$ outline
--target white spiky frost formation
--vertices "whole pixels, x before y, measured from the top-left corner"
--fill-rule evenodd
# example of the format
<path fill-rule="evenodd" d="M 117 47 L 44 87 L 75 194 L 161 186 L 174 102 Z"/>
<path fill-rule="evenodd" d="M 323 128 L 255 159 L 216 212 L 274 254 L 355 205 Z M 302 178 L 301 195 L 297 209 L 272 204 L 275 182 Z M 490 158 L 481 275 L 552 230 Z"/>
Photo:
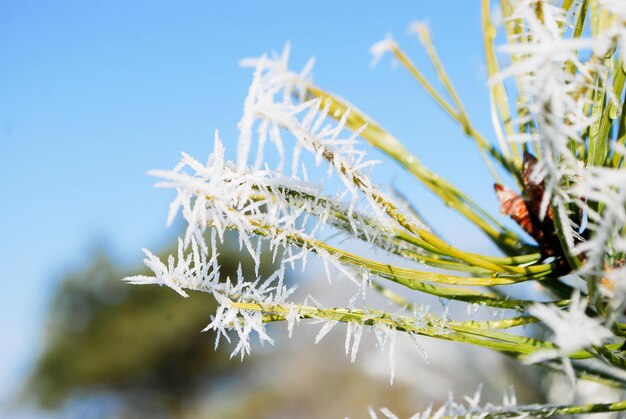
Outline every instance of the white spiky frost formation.
<path fill-rule="evenodd" d="M 572 31 L 573 19 L 578 13 L 579 4 L 573 5 L 574 12 L 568 14 L 557 2 L 541 1 L 541 20 L 537 15 L 538 2 L 534 0 L 519 0 L 510 19 L 523 23 L 525 31 L 518 41 L 500 48 L 514 60 L 497 78 L 515 78 L 519 91 L 520 103 L 528 110 L 528 115 L 516 121 L 521 127 L 532 122 L 537 129 L 509 137 L 512 142 L 537 142 L 541 151 L 541 157 L 533 176 L 545 182 L 546 192 L 541 210 L 543 216 L 553 206 L 554 214 L 564 226 L 566 244 L 573 255 L 583 255 L 584 264 L 578 272 L 597 286 L 601 278 L 609 279 L 611 287 L 599 286 L 600 292 L 612 299 L 612 313 L 620 313 L 626 305 L 626 269 L 614 260 L 613 255 L 626 251 L 623 229 L 626 224 L 626 177 L 622 169 L 601 167 L 592 161 L 583 162 L 575 155 L 571 145 L 584 146 L 583 132 L 599 130 L 599 113 L 589 114 L 590 103 L 585 93 L 592 89 L 608 97 L 608 106 L 616 106 L 619 102 L 611 88 L 613 81 L 607 79 L 608 69 L 603 59 L 607 53 L 618 45 L 623 50 L 626 45 L 626 9 L 622 1 L 602 1 L 600 5 L 614 16 L 613 23 L 601 33 L 593 36 L 570 39 L 565 35 Z M 573 222 L 567 209 L 569 205 L 580 208 L 588 222 L 579 225 Z M 617 159 L 624 156 L 624 149 L 617 143 L 612 151 Z M 589 230 L 589 239 L 585 240 L 579 235 L 585 230 Z M 592 85 L 592 80 L 598 78 L 599 86 Z M 610 313 L 608 321 L 613 321 L 616 316 Z"/>
<path fill-rule="evenodd" d="M 602 345 L 605 341 L 613 336 L 610 330 L 603 326 L 600 320 L 588 317 L 585 312 L 588 305 L 577 291 L 573 296 L 567 311 L 562 310 L 554 306 L 543 304 L 536 304 L 530 307 L 528 311 L 550 329 L 553 333 L 553 342 L 557 345 L 556 349 L 540 351 L 534 353 L 525 358 L 526 363 L 536 363 L 556 358 L 560 358 L 563 364 L 564 370 L 571 382 L 575 383 L 575 375 L 568 356 L 577 351 L 589 347 Z"/>
<path fill-rule="evenodd" d="M 167 266 L 146 250 L 146 264 L 154 273 L 154 277 L 136 276 L 125 279 L 131 283 L 167 285 L 186 297 L 185 288 L 212 293 L 220 306 L 206 330 L 217 331 L 216 345 L 222 336 L 230 342 L 228 331 L 234 331 L 239 340 L 232 354 L 244 356 L 250 352 L 250 334 L 255 331 L 262 342 L 273 342 L 264 329 L 263 312 L 283 312 L 291 336 L 295 324 L 306 316 L 324 324 L 315 342 L 322 339 L 339 321 L 314 300 L 313 311 L 305 304 L 295 304 L 287 300 L 293 291 L 284 285 L 286 271 L 299 262 L 304 270 L 310 253 L 322 259 L 329 281 L 335 269 L 358 285 L 358 290 L 347 306 L 354 310 L 363 299 L 373 275 L 340 255 L 319 238 L 330 230 L 361 240 L 383 250 L 398 253 L 412 245 L 393 242 L 390 238 L 393 231 L 404 228 L 388 215 L 380 201 L 393 202 L 371 180 L 367 172 L 376 162 L 366 160 L 364 151 L 358 148 L 360 130 L 344 137 L 344 128 L 349 110 L 334 123 L 327 118 L 330 106 L 317 99 L 305 100 L 304 93 L 311 61 L 300 74 L 288 71 L 288 45 L 280 56 L 244 60 L 242 65 L 255 66 L 254 76 L 244 106 L 244 113 L 238 125 L 239 135 L 236 163 L 226 160 L 224 147 L 216 131 L 213 151 L 205 164 L 184 153 L 179 164 L 173 170 L 154 170 L 149 173 L 161 179 L 156 187 L 173 188 L 178 192 L 170 207 L 168 225 L 181 212 L 187 226 L 184 239 L 179 240 L 178 260 L 170 256 Z M 257 276 L 261 262 L 261 244 L 264 240 L 279 267 L 275 274 L 265 280 L 245 281 L 240 270 L 235 281 L 220 282 L 216 248 L 227 230 L 237 230 L 240 244 L 254 260 Z M 365 327 L 363 322 L 349 321 L 346 334 L 346 354 L 354 363 Z M 375 321 L 371 328 L 381 348 L 388 348 L 393 369 L 396 330 Z M 328 174 L 313 182 L 300 160 L 303 151 L 310 152 L 317 166 L 326 164 Z M 272 170 L 265 162 L 264 153 L 267 143 L 273 144 L 279 158 Z M 325 193 L 325 178 L 336 175 L 341 182 L 337 192 Z M 291 172 L 287 175 L 283 170 L 288 159 L 286 141 L 292 141 Z M 408 213 L 403 216 L 416 227 L 426 228 Z M 255 309 L 246 309 L 244 304 L 256 304 Z M 251 165 L 249 160 L 256 148 L 256 152 Z M 210 231 L 210 244 L 204 240 Z"/>
<path fill-rule="evenodd" d="M 375 66 L 380 60 L 383 56 L 397 46 L 396 42 L 391 35 L 387 35 L 385 38 L 377 42 L 370 47 L 370 53 L 372 57 L 370 66 Z"/>
<path fill-rule="evenodd" d="M 536 418 L 553 416 L 558 409 L 564 407 L 557 405 L 518 405 L 516 395 L 512 387 L 502 395 L 502 404 L 498 405 L 481 402 L 482 389 L 482 384 L 472 396 L 466 396 L 460 401 L 456 401 L 451 393 L 446 402 L 441 406 L 436 408 L 432 404 L 423 411 L 413 414 L 409 419 L 433 419 L 456 418 L 482 418 L 491 417 L 496 418 L 500 417 L 513 418 Z M 370 419 L 377 419 L 381 418 L 392 419 L 400 418 L 388 408 L 384 407 L 376 410 L 370 407 L 369 410 Z"/>
<path fill-rule="evenodd" d="M 188 289 L 212 293 L 219 306 L 206 330 L 217 332 L 216 346 L 222 337 L 229 341 L 234 332 L 238 340 L 232 355 L 249 355 L 253 331 L 262 342 L 273 343 L 265 328 L 265 312 L 286 322 L 290 337 L 296 324 L 305 318 L 321 324 L 316 344 L 340 322 L 346 323 L 345 355 L 355 362 L 364 331 L 372 331 L 380 348 L 389 351 L 393 382 L 394 354 L 398 329 L 404 330 L 415 342 L 420 330 L 428 330 L 429 336 L 447 335 L 448 307 L 438 322 L 433 322 L 427 308 L 411 308 L 414 313 L 392 315 L 363 306 L 366 290 L 381 272 L 360 265 L 320 237 L 331 232 L 366 242 L 373 247 L 406 258 L 406 249 L 419 256 L 422 249 L 394 239 L 394 233 L 427 228 L 379 189 L 368 175 L 374 164 L 359 147 L 360 130 L 346 130 L 350 109 L 330 122 L 331 103 L 307 97 L 312 60 L 298 73 L 288 70 L 289 47 L 279 56 L 243 60 L 242 65 L 255 67 L 239 127 L 236 161 L 227 161 L 222 143 L 216 133 L 213 152 L 205 165 L 185 153 L 175 169 L 150 172 L 161 179 L 157 186 L 176 189 L 177 195 L 170 208 L 168 223 L 180 212 L 188 225 L 183 239 L 179 240 L 178 258 L 170 256 L 166 265 L 147 250 L 145 263 L 155 275 L 125 278 L 131 283 L 167 285 L 186 298 Z M 578 273 L 598 284 L 602 278 L 615 286 L 599 288 L 612 299 L 613 314 L 622 311 L 626 305 L 626 265 L 608 263 L 614 254 L 626 251 L 626 241 L 621 233 L 626 223 L 626 175 L 618 170 L 581 163 L 570 147 L 570 143 L 583 144 L 583 131 L 596 128 L 597 115 L 589 115 L 584 91 L 596 88 L 588 83 L 597 74 L 609 98 L 613 97 L 601 58 L 614 46 L 626 47 L 626 6 L 620 1 L 603 1 L 602 5 L 616 14 L 615 23 L 602 34 L 589 39 L 566 40 L 562 34 L 570 28 L 569 16 L 558 6 L 542 1 L 542 20 L 536 17 L 537 0 L 519 0 L 511 18 L 524 23 L 524 38 L 501 48 L 515 59 L 498 77 L 515 79 L 519 87 L 519 99 L 529 114 L 516 122 L 522 127 L 532 122 L 537 129 L 510 137 L 509 141 L 538 142 L 542 154 L 533 177 L 544 180 L 547 192 L 541 209 L 544 216 L 551 205 L 555 216 L 566 225 L 566 244 L 574 254 L 585 255 L 585 263 Z M 606 327 L 614 319 L 609 316 L 604 325 L 585 316 L 585 303 L 575 296 L 568 312 L 538 304 L 528 311 L 552 329 L 559 350 L 537 354 L 542 360 L 565 356 L 581 348 L 601 343 L 609 335 Z M 347 311 L 326 308 L 309 295 L 301 304 L 292 300 L 295 289 L 285 286 L 285 274 L 299 262 L 303 270 L 310 254 L 322 260 L 329 280 L 333 268 L 356 283 L 359 291 L 347 304 Z M 220 278 L 217 248 L 227 230 L 237 230 L 240 244 L 254 260 L 257 278 L 244 278 L 241 267 L 233 280 Z M 479 406 L 479 393 L 461 405 L 451 400 L 438 411 L 428 410 L 418 417 L 468 416 L 517 411 L 521 417 L 532 410 L 549 414 L 551 406 L 514 408 L 514 397 L 506 399 L 503 406 Z M 259 277 L 262 242 L 266 243 L 279 268 L 265 280 Z M 572 224 L 567 209 L 571 204 L 586 211 L 587 226 Z M 372 47 L 374 60 L 397 45 L 390 36 Z M 325 177 L 319 170 L 307 171 L 306 159 L 327 169 Z M 278 159 L 266 158 L 266 150 L 271 143 Z M 588 241 L 580 237 L 583 227 L 592 232 Z M 575 322 L 577 331 L 585 330 L 585 337 L 571 335 Z M 388 209 L 392 206 L 402 213 L 396 218 Z M 417 33 L 426 36 L 422 25 L 413 28 Z M 615 147 L 614 154 L 625 155 L 623 148 Z M 382 409 L 383 416 L 394 417 L 388 409 Z M 347 312 L 355 317 L 347 321 L 343 316 Z M 601 214 L 596 207 L 599 202 L 604 208 Z M 588 58 L 582 58 L 581 50 L 587 51 Z M 328 180 L 333 175 L 339 182 Z"/>

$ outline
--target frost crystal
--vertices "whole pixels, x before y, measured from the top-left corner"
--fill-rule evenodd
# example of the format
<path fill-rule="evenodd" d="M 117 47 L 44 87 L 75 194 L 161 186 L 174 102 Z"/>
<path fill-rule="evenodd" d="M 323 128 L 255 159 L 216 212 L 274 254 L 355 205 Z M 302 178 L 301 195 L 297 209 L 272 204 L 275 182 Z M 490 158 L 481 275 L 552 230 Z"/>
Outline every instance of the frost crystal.
<path fill-rule="evenodd" d="M 578 350 L 594 345 L 601 345 L 605 339 L 611 337 L 612 333 L 597 320 L 589 317 L 585 314 L 587 303 L 582 299 L 577 291 L 572 297 L 569 309 L 565 311 L 554 306 L 543 304 L 536 304 L 529 308 L 530 313 L 538 318 L 551 329 L 554 334 L 554 341 L 559 349 L 536 352 L 525 359 L 529 362 L 538 362 L 561 356 L 565 357 Z"/>
<path fill-rule="evenodd" d="M 626 7 L 623 0 L 599 0 L 591 4 L 591 30 L 579 26 L 586 2 L 516 0 L 496 12 L 505 28 L 509 42 L 498 50 L 510 57 L 510 65 L 501 69 L 485 28 L 486 53 L 489 70 L 491 115 L 501 150 L 496 149 L 474 128 L 438 58 L 425 25 L 419 22 L 410 26 L 423 43 L 447 94 L 442 96 L 417 69 L 390 36 L 370 47 L 374 63 L 388 51 L 404 64 L 442 108 L 475 140 L 484 156 L 492 155 L 519 184 L 520 194 L 504 187 L 494 169 L 500 198 L 502 207 L 538 244 L 529 245 L 453 185 L 427 169 L 397 139 L 348 102 L 312 85 L 310 60 L 299 73 L 289 70 L 289 44 L 282 53 L 243 60 L 241 65 L 255 67 L 238 128 L 237 158 L 231 162 L 216 131 L 212 152 L 205 164 L 184 153 L 174 169 L 149 172 L 160 180 L 156 185 L 177 191 L 168 215 L 168 225 L 181 213 L 187 227 L 176 254 L 164 262 L 145 249 L 145 264 L 155 275 L 126 277 L 129 283 L 167 285 L 185 298 L 189 289 L 211 293 L 219 305 L 205 330 L 215 331 L 216 343 L 236 337 L 232 356 L 246 357 L 252 350 L 252 336 L 256 334 L 261 344 L 274 342 L 266 331 L 265 323 L 285 320 L 290 338 L 300 321 L 322 324 L 314 343 L 320 342 L 339 322 L 346 323 L 345 354 L 355 363 L 364 331 L 373 331 L 379 348 L 388 352 L 392 384 L 395 372 L 395 349 L 398 332 L 407 333 L 427 362 L 427 357 L 417 338 L 421 335 L 484 346 L 552 367 L 560 360 L 572 378 L 575 368 L 623 386 L 623 379 L 589 364 L 596 362 L 623 369 L 623 359 L 604 343 L 621 340 L 626 299 L 626 175 L 623 168 L 626 151 L 621 96 L 624 89 L 623 50 L 626 46 Z M 370 173 L 378 162 L 368 159 L 361 142 L 365 140 L 408 169 L 421 182 L 485 233 L 506 253 L 504 257 L 481 255 L 455 248 L 424 225 L 418 211 L 400 197 L 400 204 L 376 185 Z M 286 276 L 297 269 L 304 271 L 310 256 L 321 261 L 327 279 L 349 279 L 357 289 L 344 307 L 331 309 L 309 296 L 300 304 L 293 300 L 295 288 L 287 285 Z M 501 406 L 480 403 L 480 390 L 459 404 L 451 398 L 443 405 L 414 415 L 419 418 L 550 415 L 560 410 L 559 406 L 517 406 L 514 394 L 506 394 Z M 238 232 L 239 247 L 255 262 L 255 276 L 245 279 L 241 265 L 235 278 L 221 277 L 217 249 L 229 230 Z M 552 293 L 554 304 L 510 298 L 505 286 L 535 280 Z M 440 298 L 444 306 L 440 317 L 383 285 L 387 281 Z M 356 241 L 378 254 L 437 268 L 428 272 L 356 254 L 335 244 Z M 553 341 L 526 338 L 508 330 L 539 321 L 552 331 Z M 369 307 L 367 288 L 373 288 L 397 307 L 394 313 Z M 449 301 L 466 302 L 468 321 L 453 321 Z M 278 268 L 270 277 L 260 277 L 262 253 L 269 255 Z M 569 274 L 587 285 L 567 300 L 574 286 L 562 279 Z M 477 320 L 479 307 L 494 308 L 490 321 Z M 596 358 L 571 364 L 568 356 L 581 350 L 578 358 Z M 387 418 L 397 417 L 387 408 L 378 411 Z M 507 98 L 508 83 L 516 87 L 515 95 Z M 513 102 L 518 116 L 510 115 Z M 488 27 L 490 12 L 483 16 Z"/>
<path fill-rule="evenodd" d="M 374 66 L 379 62 L 383 55 L 393 49 L 397 44 L 389 34 L 385 39 L 377 42 L 371 46 L 370 51 L 372 58 L 371 65 Z"/>
<path fill-rule="evenodd" d="M 626 298 L 623 287 L 614 285 L 626 282 L 625 272 L 611 263 L 615 255 L 626 250 L 621 234 L 626 223 L 626 180 L 620 168 L 601 167 L 604 155 L 593 155 L 594 149 L 589 149 L 587 158 L 577 155 L 575 150 L 585 145 L 583 134 L 597 135 L 599 112 L 589 113 L 590 100 L 591 79 L 598 78 L 597 94 L 606 94 L 607 106 L 616 106 L 618 92 L 611 91 L 612 81 L 606 78 L 609 71 L 602 58 L 617 44 L 624 48 L 626 36 L 624 5 L 622 1 L 603 1 L 601 5 L 614 14 L 612 24 L 595 36 L 570 39 L 564 34 L 571 26 L 571 17 L 558 5 L 545 1 L 541 2 L 541 20 L 535 11 L 539 3 L 534 0 L 519 0 L 510 19 L 524 23 L 524 37 L 500 48 L 514 59 L 513 64 L 496 77 L 493 82 L 513 76 L 519 85 L 521 106 L 528 111 L 528 116 L 517 121 L 521 128 L 532 125 L 535 129 L 519 129 L 523 133 L 510 136 L 510 141 L 537 142 L 541 150 L 541 158 L 534 172 L 535 180 L 543 180 L 547 189 L 541 208 L 542 218 L 552 207 L 555 216 L 563 223 L 566 244 L 571 252 L 584 258 L 585 262 L 579 273 L 591 278 L 597 284 L 603 277 L 610 286 L 601 290 L 612 299 L 613 313 L 624 309 Z M 588 220 L 586 228 L 581 222 L 572 221 L 573 208 L 579 208 Z M 613 151 L 616 159 L 624 151 L 617 143 Z M 589 230 L 588 239 L 581 236 L 582 230 Z M 614 315 L 609 315 L 609 323 L 615 320 Z M 578 12 L 579 4 L 571 10 Z"/>

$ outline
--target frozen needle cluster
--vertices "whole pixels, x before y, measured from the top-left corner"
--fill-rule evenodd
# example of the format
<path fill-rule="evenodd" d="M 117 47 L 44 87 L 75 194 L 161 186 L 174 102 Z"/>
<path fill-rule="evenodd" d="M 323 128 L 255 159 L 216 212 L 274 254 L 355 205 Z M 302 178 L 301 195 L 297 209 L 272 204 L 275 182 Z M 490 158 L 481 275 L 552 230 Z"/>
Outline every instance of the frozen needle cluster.
<path fill-rule="evenodd" d="M 393 350 L 398 335 L 406 334 L 418 344 L 422 336 L 477 345 L 569 374 L 572 379 L 590 379 L 615 387 L 626 387 L 624 350 L 626 294 L 626 114 L 623 100 L 626 77 L 623 54 L 626 43 L 626 7 L 624 1 L 581 0 L 558 3 L 541 0 L 501 0 L 498 28 L 507 40 L 502 46 L 493 45 L 499 31 L 491 20 L 490 1 L 482 1 L 486 64 L 490 79 L 488 86 L 496 144 L 475 128 L 438 56 L 426 24 L 412 25 L 439 77 L 443 91 L 432 84 L 390 36 L 371 47 L 376 62 L 388 52 L 422 85 L 434 100 L 475 144 L 493 175 L 501 216 L 494 215 L 450 182 L 429 169 L 402 142 L 354 105 L 312 83 L 312 60 L 298 73 L 288 68 L 289 45 L 282 54 L 243 60 L 255 72 L 243 108 L 235 161 L 227 161 L 225 149 L 216 132 L 213 151 L 205 164 L 186 154 L 175 168 L 150 172 L 161 180 L 156 186 L 176 189 L 168 220 L 181 213 L 187 227 L 176 257 L 170 256 L 166 265 L 147 250 L 145 263 L 155 275 L 126 278 L 130 283 L 166 285 L 187 298 L 187 289 L 211 293 L 219 305 L 207 328 L 228 341 L 236 335 L 233 356 L 250 354 L 252 331 L 264 342 L 273 342 L 264 327 L 267 322 L 286 321 L 289 332 L 304 319 L 321 324 L 316 343 L 338 324 L 346 324 L 345 354 L 354 362 L 365 330 L 373 332 L 379 347 L 389 351 L 393 374 Z M 376 162 L 366 158 L 367 145 L 381 151 L 481 231 L 501 250 L 501 255 L 484 255 L 457 248 L 433 232 L 399 193 L 388 194 L 375 184 L 371 174 Z M 503 406 L 479 405 L 479 394 L 460 405 L 452 401 L 415 417 L 477 416 L 482 417 L 542 416 L 626 409 L 626 403 L 576 406 L 517 406 L 514 397 L 507 397 Z M 295 268 L 305 270 L 310 255 L 324 264 L 330 294 L 338 273 L 355 284 L 354 296 L 341 307 L 330 308 L 286 285 Z M 237 231 L 241 250 L 255 260 L 255 277 L 224 278 L 220 273 L 218 246 L 227 230 Z M 520 298 L 506 286 L 525 282 L 539 283 L 543 295 L 535 300 Z M 485 320 L 452 318 L 450 308 L 467 303 L 471 314 L 479 307 L 494 314 Z M 410 292 L 427 294 L 443 301 L 445 309 L 440 315 L 406 297 Z M 264 279 L 258 275 L 264 251 L 277 263 L 276 273 Z M 513 328 L 535 323 L 545 326 L 550 333 L 544 340 Z M 368 296 L 378 293 L 396 307 L 392 310 L 376 308 Z M 362 242 L 375 252 L 354 253 L 353 242 Z M 391 281 L 408 289 L 401 295 L 389 288 Z M 383 408 L 382 415 L 395 417 Z"/>

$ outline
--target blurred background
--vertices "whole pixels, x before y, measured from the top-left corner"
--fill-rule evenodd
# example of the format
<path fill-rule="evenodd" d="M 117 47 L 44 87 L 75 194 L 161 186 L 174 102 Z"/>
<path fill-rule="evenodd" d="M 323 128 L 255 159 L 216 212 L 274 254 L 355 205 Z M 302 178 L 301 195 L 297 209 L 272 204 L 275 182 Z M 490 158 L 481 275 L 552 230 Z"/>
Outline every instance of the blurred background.
<path fill-rule="evenodd" d="M 386 406 L 402 416 L 447 400 L 449 391 L 470 396 L 482 382 L 485 394 L 497 401 L 509 385 L 515 385 L 519 400 L 527 404 L 544 400 L 536 373 L 488 351 L 422 339 L 431 362 L 426 363 L 411 343 L 399 341 L 397 382 L 390 387 L 387 356 L 366 340 L 354 366 L 343 356 L 343 331 L 335 330 L 317 346 L 312 344 L 319 326 L 300 325 L 290 340 L 283 325 L 271 325 L 276 346 L 257 348 L 246 361 L 229 360 L 231 345 L 213 349 L 213 335 L 199 332 L 209 321 L 214 305 L 209 296 L 196 294 L 186 301 L 167 288 L 122 285 L 120 278 L 141 272 L 142 246 L 164 255 L 170 251 L 182 225 L 164 228 L 171 192 L 154 189 L 146 170 L 173 167 L 183 150 L 203 161 L 212 149 L 213 132 L 217 127 L 231 157 L 235 156 L 236 127 L 252 71 L 238 67 L 239 59 L 282 49 L 288 39 L 292 46 L 292 68 L 299 69 L 312 56 L 316 57 L 315 82 L 351 101 L 404 141 L 428 165 L 494 212 L 498 210 L 490 179 L 472 142 L 431 101 L 409 76 L 386 58 L 373 69 L 368 47 L 391 32 L 432 80 L 436 79 L 416 38 L 405 29 L 414 20 L 427 20 L 441 57 L 478 129 L 492 139 L 478 2 L 374 2 L 362 1 L 270 2 L 60 1 L 3 0 L 0 4 L 0 200 L 1 241 L 0 312 L 0 413 L 10 417 L 285 417 L 367 417 L 367 406 Z M 459 247 L 478 252 L 496 252 L 485 239 L 382 156 L 372 153 L 384 165 L 374 170 L 375 181 L 401 190 L 440 233 Z M 302 289 L 320 294 L 329 288 L 312 267 L 312 274 L 292 276 Z M 235 271 L 240 258 L 238 249 L 228 240 L 222 250 L 224 275 Z"/>

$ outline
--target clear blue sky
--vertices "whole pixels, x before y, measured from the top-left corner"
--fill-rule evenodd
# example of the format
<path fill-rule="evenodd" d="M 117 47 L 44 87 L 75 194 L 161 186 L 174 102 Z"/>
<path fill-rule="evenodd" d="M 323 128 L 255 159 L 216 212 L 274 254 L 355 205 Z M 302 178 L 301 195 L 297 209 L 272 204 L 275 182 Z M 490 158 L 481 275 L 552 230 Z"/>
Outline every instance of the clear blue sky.
<path fill-rule="evenodd" d="M 152 188 L 153 180 L 144 174 L 148 169 L 173 167 L 182 149 L 204 160 L 212 143 L 212 131 L 218 127 L 231 156 L 235 151 L 236 125 L 251 75 L 249 70 L 237 68 L 238 59 L 281 49 L 286 40 L 292 41 L 292 64 L 299 69 L 311 55 L 317 58 L 314 74 L 317 83 L 351 100 L 404 141 L 426 163 L 496 210 L 490 181 L 474 147 L 401 68 L 394 69 L 387 57 L 374 70 L 370 66 L 369 45 L 392 32 L 419 64 L 432 75 L 416 38 L 407 34 L 407 27 L 412 20 L 427 20 L 444 62 L 477 126 L 492 139 L 485 84 L 478 2 L 275 1 L 271 2 L 163 1 L 52 1 L 5 0 L 0 3 L 0 209 L 1 231 L 0 329 L 4 340 L 0 348 L 0 394 L 6 395 L 37 353 L 44 330 L 46 306 L 62 272 L 80 264 L 100 242 L 127 264 L 140 262 L 140 246 L 156 248 L 173 236 L 164 226 L 170 193 Z M 396 166 L 376 169 L 379 183 L 394 181 L 444 234 L 456 234 L 459 246 L 476 246 L 473 234 L 457 235 L 462 224 L 423 190 L 405 178 Z"/>

